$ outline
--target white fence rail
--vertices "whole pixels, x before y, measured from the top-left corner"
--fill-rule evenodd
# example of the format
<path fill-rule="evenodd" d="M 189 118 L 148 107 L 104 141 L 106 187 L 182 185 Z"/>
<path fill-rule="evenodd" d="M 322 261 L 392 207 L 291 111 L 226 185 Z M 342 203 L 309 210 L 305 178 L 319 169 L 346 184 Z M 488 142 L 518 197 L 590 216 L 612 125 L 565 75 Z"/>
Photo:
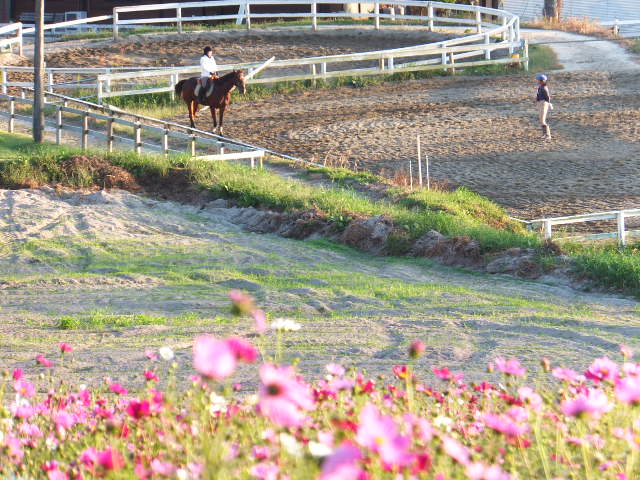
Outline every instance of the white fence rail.
<path fill-rule="evenodd" d="M 249 159 L 253 168 L 257 159 L 261 164 L 265 151 L 252 146 L 204 131 L 178 124 L 148 117 L 133 114 L 107 106 L 99 105 L 60 95 L 47 93 L 46 97 L 47 103 L 45 119 L 45 126 L 54 131 L 56 144 L 65 143 L 64 131 L 78 134 L 79 143 L 82 149 L 88 149 L 91 142 L 98 138 L 106 140 L 106 150 L 112 152 L 116 142 L 141 154 L 144 150 L 157 153 L 186 153 L 195 158 L 209 160 L 236 160 Z M 7 108 L 0 108 L 0 117 L 7 118 L 7 131 L 12 134 L 16 128 L 16 122 L 20 122 L 30 128 L 32 121 L 31 112 L 20 113 L 17 107 L 21 105 L 29 107 L 34 103 L 30 98 L 0 94 L 0 103 Z M 132 137 L 126 137 L 122 131 L 118 131 L 117 125 L 125 127 L 132 132 Z M 198 153 L 204 147 L 205 151 Z"/>
<path fill-rule="evenodd" d="M 613 238 L 617 238 L 619 245 L 624 246 L 629 235 L 640 235 L 640 230 L 626 230 L 625 219 L 632 217 L 640 217 L 640 209 L 628 209 L 626 210 L 612 211 L 561 217 L 556 217 L 524 221 L 530 229 L 535 228 L 542 228 L 545 239 L 553 239 L 553 234 L 552 229 L 556 226 L 599 221 L 616 221 L 617 229 L 615 232 L 588 234 L 560 237 L 556 237 L 557 240 L 566 240 L 570 239 L 581 240 L 596 240 Z"/>
<path fill-rule="evenodd" d="M 253 79 L 250 83 L 272 83 L 284 81 L 310 80 L 314 81 L 345 76 L 377 75 L 420 70 L 443 69 L 453 72 L 458 68 L 515 62 L 509 56 L 524 46 L 526 51 L 519 60 L 528 69 L 528 54 L 526 45 L 520 41 L 519 19 L 516 15 L 500 10 L 475 6 L 411 0 L 397 0 L 388 5 L 406 8 L 410 7 L 426 11 L 427 15 L 405 14 L 403 9 L 399 14 L 381 13 L 379 1 L 373 4 L 373 11 L 368 13 L 352 13 L 340 12 L 318 13 L 318 4 L 336 4 L 333 0 L 296 0 L 288 4 L 309 6 L 310 12 L 284 13 L 251 13 L 251 6 L 263 6 L 283 4 L 276 0 L 222 0 L 214 1 L 159 4 L 137 6 L 115 7 L 113 15 L 114 36 L 118 36 L 118 26 L 154 23 L 177 23 L 179 31 L 184 21 L 227 20 L 245 20 L 247 28 L 251 28 L 251 18 L 310 18 L 312 28 L 316 30 L 318 18 L 347 18 L 374 19 L 375 28 L 380 29 L 380 19 L 406 20 L 422 22 L 430 32 L 444 25 L 468 25 L 474 28 L 475 34 L 440 42 L 402 48 L 361 53 L 274 61 L 268 68 L 270 74 Z M 165 92 L 172 91 L 180 75 L 199 74 L 199 66 L 155 70 L 126 75 L 122 74 L 103 74 L 98 76 L 98 100 L 113 96 Z M 186 9 L 223 6 L 238 7 L 238 14 L 188 17 L 183 15 Z M 176 16 L 139 19 L 123 19 L 122 14 L 129 12 L 168 10 L 176 10 Z M 253 68 L 253 62 L 219 66 L 221 72 L 236 68 Z M 343 63 L 370 63 L 356 68 L 339 68 Z M 155 78 L 153 82 L 128 88 L 133 81 L 148 81 Z M 492 58 L 497 50 L 504 50 L 508 55 L 501 58 Z M 117 82 L 125 82 L 125 88 L 117 88 Z M 460 61 L 473 57 L 481 57 L 473 61 Z M 339 4 L 346 5 L 354 2 L 344 1 Z M 449 12 L 452 16 L 443 16 L 443 12 Z M 460 17 L 466 14 L 472 18 Z"/>
<path fill-rule="evenodd" d="M 21 22 L 17 22 L 0 27 L 0 36 L 5 36 L 10 35 L 9 38 L 0 39 L 0 48 L 4 48 L 8 47 L 13 51 L 13 45 L 16 44 L 18 45 L 18 54 L 22 56 L 23 50 L 23 32 L 24 34 L 23 25 Z M 15 33 L 15 36 L 10 36 Z"/>

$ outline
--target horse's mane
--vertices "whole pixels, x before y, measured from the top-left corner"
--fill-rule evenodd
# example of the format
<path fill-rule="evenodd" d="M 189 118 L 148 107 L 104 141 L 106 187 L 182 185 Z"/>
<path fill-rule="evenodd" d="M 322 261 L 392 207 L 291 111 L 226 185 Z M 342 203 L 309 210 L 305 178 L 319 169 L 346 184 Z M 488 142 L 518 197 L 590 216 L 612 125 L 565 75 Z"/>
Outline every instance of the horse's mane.
<path fill-rule="evenodd" d="M 217 82 L 223 82 L 228 80 L 238 74 L 238 71 L 234 70 L 232 70 L 232 71 L 224 75 L 217 79 Z"/>

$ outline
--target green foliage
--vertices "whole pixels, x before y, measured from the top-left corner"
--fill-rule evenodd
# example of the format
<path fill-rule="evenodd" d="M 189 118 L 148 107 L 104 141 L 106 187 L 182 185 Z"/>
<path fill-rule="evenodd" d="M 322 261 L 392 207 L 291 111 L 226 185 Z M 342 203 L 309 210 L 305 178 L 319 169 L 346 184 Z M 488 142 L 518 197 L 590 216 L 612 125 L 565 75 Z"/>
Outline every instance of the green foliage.
<path fill-rule="evenodd" d="M 136 326 L 153 325 L 193 325 L 201 322 L 201 317 L 194 313 L 186 313 L 173 317 L 168 317 L 146 314 L 142 313 L 129 315 L 114 314 L 104 310 L 95 310 L 80 316 L 64 316 L 59 319 L 56 327 L 63 330 L 99 330 L 107 328 L 123 328 Z"/>
<path fill-rule="evenodd" d="M 302 175 L 307 176 L 310 174 L 320 174 L 340 185 L 344 185 L 350 182 L 367 183 L 385 182 L 383 178 L 379 176 L 366 171 L 360 171 L 356 172 L 346 168 L 324 167 L 310 167 Z"/>

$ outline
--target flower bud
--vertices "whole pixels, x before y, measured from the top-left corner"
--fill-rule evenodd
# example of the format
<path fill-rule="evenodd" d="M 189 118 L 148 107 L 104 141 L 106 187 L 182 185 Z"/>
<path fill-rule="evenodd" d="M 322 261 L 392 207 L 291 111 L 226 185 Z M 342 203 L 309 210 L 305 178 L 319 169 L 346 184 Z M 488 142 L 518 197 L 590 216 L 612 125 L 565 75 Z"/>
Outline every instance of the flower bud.
<path fill-rule="evenodd" d="M 420 341 L 414 341 L 410 346 L 409 350 L 409 354 L 411 358 L 417 358 L 421 356 L 424 352 L 426 347 L 424 343 Z"/>

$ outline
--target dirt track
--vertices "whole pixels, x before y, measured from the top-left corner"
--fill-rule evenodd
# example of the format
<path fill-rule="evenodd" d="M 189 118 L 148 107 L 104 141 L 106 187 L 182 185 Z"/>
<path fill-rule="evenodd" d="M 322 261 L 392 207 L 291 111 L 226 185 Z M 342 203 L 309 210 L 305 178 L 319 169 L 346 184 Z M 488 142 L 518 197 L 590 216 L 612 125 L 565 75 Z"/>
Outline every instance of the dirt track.
<path fill-rule="evenodd" d="M 439 78 L 400 84 L 392 83 L 363 89 L 353 88 L 306 92 L 235 104 L 227 118 L 225 134 L 279 151 L 317 161 L 347 159 L 352 163 L 377 172 L 406 168 L 408 160 L 415 157 L 415 137 L 422 134 L 424 151 L 430 155 L 432 176 L 456 185 L 465 185 L 501 203 L 517 216 L 528 218 L 640 206 L 640 177 L 638 133 L 640 129 L 640 75 L 633 73 L 605 74 L 591 73 L 554 74 L 550 85 L 555 109 L 549 117 L 554 138 L 551 142 L 540 141 L 534 102 L 535 84 L 525 76 Z M 199 125 L 210 125 L 209 114 Z"/>
<path fill-rule="evenodd" d="M 636 162 L 640 148 L 637 138 L 640 127 L 640 72 L 602 73 L 578 72 L 552 75 L 550 86 L 556 107 L 549 117 L 554 137 L 551 142 L 540 141 L 533 96 L 535 85 L 529 76 L 485 77 L 449 77 L 372 87 L 314 91 L 272 97 L 268 99 L 235 104 L 225 119 L 226 135 L 286 153 L 321 162 L 326 160 L 390 174 L 399 169 L 406 170 L 408 161 L 415 158 L 415 138 L 418 133 L 423 136 L 424 150 L 430 157 L 432 175 L 453 185 L 465 185 L 503 204 L 516 217 L 533 218 L 640 206 L 640 169 Z M 275 54 L 279 58 L 350 52 L 415 44 L 417 35 L 426 42 L 425 32 L 371 32 L 345 29 L 314 34 L 303 31 L 237 33 L 151 37 L 133 37 L 121 42 L 98 42 L 96 46 L 55 52 L 48 60 L 51 65 L 94 65 L 98 61 L 108 65 L 195 63 L 201 45 L 208 42 L 221 47 L 216 55 L 220 62 L 261 60 Z M 198 125 L 206 129 L 212 123 L 207 112 Z M 173 119 L 185 123 L 186 114 Z"/>

